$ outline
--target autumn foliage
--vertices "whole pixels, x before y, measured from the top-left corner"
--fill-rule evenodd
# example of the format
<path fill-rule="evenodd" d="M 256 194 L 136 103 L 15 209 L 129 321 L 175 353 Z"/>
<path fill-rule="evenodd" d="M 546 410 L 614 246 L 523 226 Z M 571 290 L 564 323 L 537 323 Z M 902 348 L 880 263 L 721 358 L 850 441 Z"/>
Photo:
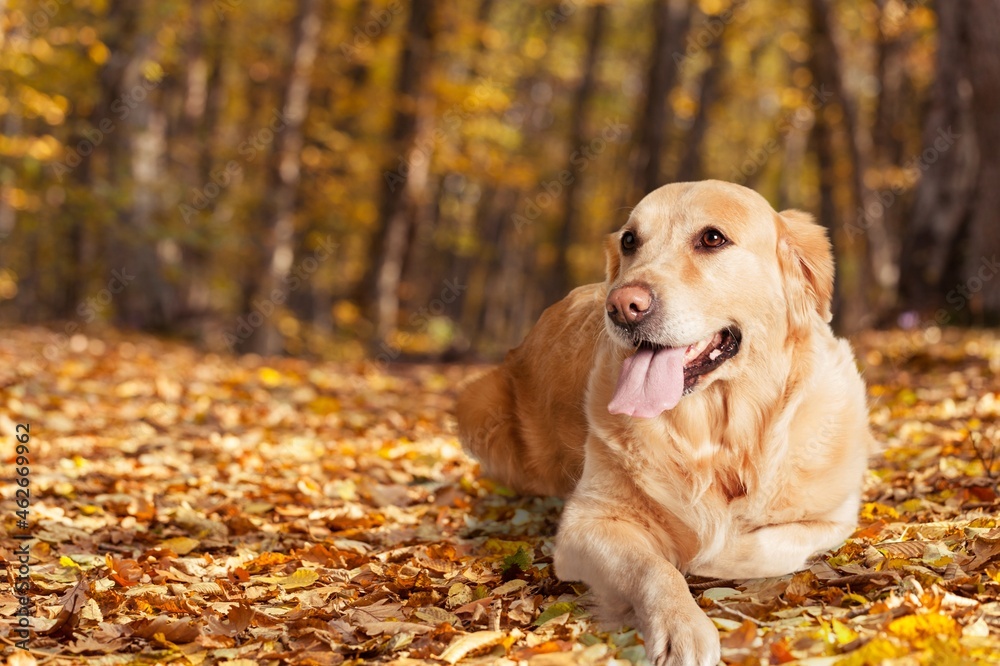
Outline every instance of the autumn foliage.
<path fill-rule="evenodd" d="M 108 333 L 104 339 L 77 337 L 51 361 L 41 355 L 50 332 L 15 328 L 0 337 L 0 426 L 6 435 L 16 423 L 30 423 L 32 436 L 31 591 L 37 613 L 31 652 L 12 651 L 14 619 L 5 614 L 0 631 L 11 664 L 148 663 L 232 664 L 449 663 L 554 664 L 643 663 L 642 639 L 627 627 L 602 627 L 594 620 L 585 586 L 562 583 L 552 574 L 552 539 L 561 509 L 558 499 L 521 498 L 479 476 L 475 465 L 461 452 L 451 411 L 457 384 L 477 368 L 433 365 L 318 364 L 294 359 L 219 356 L 151 338 Z M 1000 461 L 993 461 L 998 433 L 1000 341 L 994 333 L 933 330 L 925 334 L 871 333 L 856 340 L 869 388 L 873 428 L 886 449 L 872 461 L 857 533 L 842 547 L 820 556 L 808 570 L 783 578 L 745 581 L 689 580 L 691 591 L 719 627 L 726 664 L 995 663 L 1000 653 L 1000 530 L 996 516 Z M 4 512 L 0 559 L 14 563 L 14 516 Z M 14 608 L 12 592 L 0 589 L 0 608 Z"/>

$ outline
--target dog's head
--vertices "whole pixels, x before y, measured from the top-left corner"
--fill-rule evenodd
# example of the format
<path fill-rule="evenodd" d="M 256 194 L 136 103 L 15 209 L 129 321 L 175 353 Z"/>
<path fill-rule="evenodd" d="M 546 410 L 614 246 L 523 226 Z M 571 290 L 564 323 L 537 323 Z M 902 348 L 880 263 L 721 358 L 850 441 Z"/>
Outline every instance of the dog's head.
<path fill-rule="evenodd" d="M 627 223 L 607 240 L 607 329 L 614 342 L 637 353 L 625 359 L 610 411 L 648 418 L 676 405 L 681 396 L 764 363 L 769 349 L 781 349 L 787 339 L 829 321 L 833 284 L 833 258 L 825 230 L 800 211 L 775 212 L 763 197 L 747 188 L 717 181 L 666 185 L 645 197 L 634 209 Z"/>

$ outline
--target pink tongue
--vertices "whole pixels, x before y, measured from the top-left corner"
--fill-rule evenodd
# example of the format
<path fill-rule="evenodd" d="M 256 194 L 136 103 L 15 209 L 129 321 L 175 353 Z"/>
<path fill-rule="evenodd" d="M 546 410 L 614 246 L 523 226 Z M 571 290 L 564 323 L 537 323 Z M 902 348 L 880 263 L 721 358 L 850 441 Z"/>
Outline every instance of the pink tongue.
<path fill-rule="evenodd" d="M 624 361 L 614 394 L 608 406 L 609 412 L 643 418 L 651 418 L 676 406 L 682 396 L 684 384 L 683 369 L 686 347 L 675 348 L 667 347 L 655 351 L 643 348 Z"/>

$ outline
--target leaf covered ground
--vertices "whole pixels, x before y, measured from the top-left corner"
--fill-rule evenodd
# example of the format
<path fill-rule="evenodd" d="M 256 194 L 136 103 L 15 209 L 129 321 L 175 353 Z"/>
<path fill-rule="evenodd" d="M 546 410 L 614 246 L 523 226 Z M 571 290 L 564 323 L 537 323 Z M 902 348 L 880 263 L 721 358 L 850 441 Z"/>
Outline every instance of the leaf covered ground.
<path fill-rule="evenodd" d="M 43 329 L 13 329 L 0 334 L 0 427 L 5 474 L 0 557 L 9 578 L 0 585 L 0 640 L 11 664 L 317 664 L 364 663 L 643 664 L 642 640 L 632 630 L 595 624 L 585 586 L 559 582 L 552 574 L 552 539 L 562 505 L 554 499 L 518 498 L 477 475 L 476 467 L 460 450 L 451 413 L 457 384 L 479 368 L 396 364 L 389 368 L 203 354 L 179 343 L 113 333 L 56 344 Z M 726 664 L 1000 664 L 1000 534 L 997 492 L 1000 334 L 935 330 L 869 334 L 855 341 L 871 395 L 873 429 L 886 450 L 873 460 L 857 532 L 844 546 L 819 558 L 810 570 L 782 578 L 746 581 L 690 580 L 692 592 L 720 629 Z M 17 600 L 11 589 L 15 568 L 14 427 L 31 424 L 31 596 L 35 606 L 30 653 L 13 649 Z"/>

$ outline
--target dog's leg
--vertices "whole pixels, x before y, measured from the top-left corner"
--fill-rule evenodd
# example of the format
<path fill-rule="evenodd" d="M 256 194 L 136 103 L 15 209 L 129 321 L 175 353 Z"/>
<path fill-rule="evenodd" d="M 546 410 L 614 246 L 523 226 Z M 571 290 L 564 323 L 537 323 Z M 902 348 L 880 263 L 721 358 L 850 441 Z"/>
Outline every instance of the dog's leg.
<path fill-rule="evenodd" d="M 690 571 L 698 575 L 731 579 L 757 578 L 779 576 L 802 569 L 810 556 L 817 552 L 834 547 L 843 542 L 855 528 L 859 496 L 855 494 L 847 498 L 840 507 L 821 520 L 786 523 L 765 526 L 739 534 L 726 546 L 725 551 L 705 564 L 693 564 Z"/>
<path fill-rule="evenodd" d="M 730 579 L 760 578 L 781 576 L 803 569 L 808 558 L 815 553 L 835 546 L 844 541 L 853 531 L 854 524 L 818 521 L 780 524 L 763 527 L 736 537 L 724 551 L 707 563 L 692 566 L 691 573 L 701 576 Z"/>
<path fill-rule="evenodd" d="M 669 555 L 647 530 L 630 521 L 620 505 L 588 495 L 584 483 L 567 503 L 558 533 L 554 559 L 556 575 L 565 580 L 581 580 L 590 585 L 601 603 L 621 611 L 631 608 L 634 612 L 645 642 L 648 658 L 658 666 L 715 666 L 720 658 L 720 644 L 717 629 L 692 598 L 683 576 L 668 559 Z"/>

